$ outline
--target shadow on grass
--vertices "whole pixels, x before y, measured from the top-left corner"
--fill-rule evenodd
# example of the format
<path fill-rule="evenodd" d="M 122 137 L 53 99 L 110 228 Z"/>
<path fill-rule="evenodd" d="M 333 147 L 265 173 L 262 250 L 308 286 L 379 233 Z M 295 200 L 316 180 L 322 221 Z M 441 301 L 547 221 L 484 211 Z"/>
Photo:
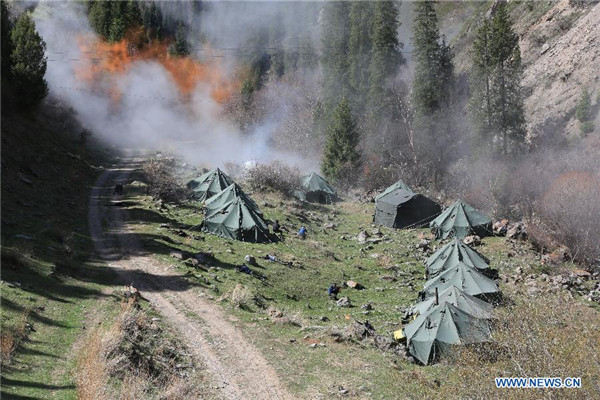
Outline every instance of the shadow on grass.
<path fill-rule="evenodd" d="M 45 383 L 37 382 L 24 381 L 20 380 L 12 379 L 2 376 L 1 381 L 2 386 L 12 386 L 23 387 L 38 388 L 52 390 L 75 389 L 75 385 L 50 385 Z M 12 395 L 7 394 L 6 393 L 7 397 L 2 396 L 3 400 L 5 397 L 6 399 L 13 398 Z"/>

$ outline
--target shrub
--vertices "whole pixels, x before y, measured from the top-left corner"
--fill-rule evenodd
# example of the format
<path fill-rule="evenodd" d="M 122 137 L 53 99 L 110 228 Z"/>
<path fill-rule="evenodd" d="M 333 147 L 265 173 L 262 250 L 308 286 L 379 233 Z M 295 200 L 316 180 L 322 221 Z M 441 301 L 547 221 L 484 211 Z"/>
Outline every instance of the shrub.
<path fill-rule="evenodd" d="M 188 198 L 190 194 L 188 189 L 178 181 L 175 175 L 175 164 L 173 160 L 167 159 L 152 159 L 143 164 L 143 172 L 148 185 L 149 194 L 155 199 L 167 202 L 180 202 Z"/>
<path fill-rule="evenodd" d="M 251 290 L 241 284 L 237 284 L 230 296 L 230 300 L 233 305 L 238 308 L 246 310 L 249 310 L 254 303 L 254 296 Z"/>
<path fill-rule="evenodd" d="M 594 131 L 594 125 L 592 121 L 586 121 L 582 123 L 581 122 L 580 129 L 582 136 L 585 136 L 590 133 Z"/>
<path fill-rule="evenodd" d="M 300 188 L 300 182 L 301 174 L 299 168 L 291 167 L 279 161 L 274 161 L 264 164 L 256 164 L 250 167 L 247 171 L 247 178 L 248 182 L 253 189 L 258 190 L 265 188 L 275 190 L 287 195 L 291 195 Z"/>
<path fill-rule="evenodd" d="M 591 116 L 591 102 L 590 95 L 587 89 L 584 89 L 582 93 L 579 101 L 576 107 L 575 115 L 578 121 L 582 123 L 589 120 Z"/>
<path fill-rule="evenodd" d="M 559 242 L 569 248 L 574 259 L 586 260 L 600 257 L 600 201 L 600 179 L 591 173 L 578 171 L 561 174 L 552 184 L 541 200 L 539 215 L 542 222 Z"/>

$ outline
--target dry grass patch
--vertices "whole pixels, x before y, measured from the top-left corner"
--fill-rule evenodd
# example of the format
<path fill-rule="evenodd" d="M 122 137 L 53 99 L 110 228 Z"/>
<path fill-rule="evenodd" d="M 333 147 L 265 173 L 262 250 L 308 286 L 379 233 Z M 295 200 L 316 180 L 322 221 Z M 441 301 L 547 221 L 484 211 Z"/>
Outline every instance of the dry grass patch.
<path fill-rule="evenodd" d="M 449 380 L 442 384 L 435 397 L 444 398 L 498 398 L 519 400 L 545 398 L 597 398 L 600 394 L 600 322 L 595 311 L 567 297 L 557 295 L 535 300 L 526 300 L 513 306 L 498 310 L 498 319 L 493 342 L 482 346 L 459 349 L 445 361 L 454 366 L 455 373 L 448 376 Z M 494 381 L 494 377 L 582 377 L 582 389 L 496 389 Z"/>

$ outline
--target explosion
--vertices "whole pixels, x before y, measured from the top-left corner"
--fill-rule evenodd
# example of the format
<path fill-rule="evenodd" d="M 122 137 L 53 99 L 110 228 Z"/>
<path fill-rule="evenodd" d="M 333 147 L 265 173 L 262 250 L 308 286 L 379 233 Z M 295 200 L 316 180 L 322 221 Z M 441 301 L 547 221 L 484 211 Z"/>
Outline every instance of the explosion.
<path fill-rule="evenodd" d="M 199 84 L 206 85 L 209 89 L 212 100 L 218 103 L 223 103 L 239 88 L 239 84 L 233 79 L 225 75 L 221 62 L 218 58 L 202 62 L 187 56 L 180 57 L 168 55 L 168 40 L 145 42 L 139 40 L 141 30 L 136 30 L 127 35 L 125 39 L 115 43 L 110 43 L 90 35 L 78 37 L 78 45 L 83 56 L 76 68 L 75 73 L 76 78 L 93 86 L 105 84 L 109 87 L 108 91 L 114 101 L 118 102 L 122 95 L 115 79 L 126 73 L 136 61 L 154 61 L 160 63 L 169 73 L 181 96 L 182 101 L 188 100 L 193 92 Z"/>

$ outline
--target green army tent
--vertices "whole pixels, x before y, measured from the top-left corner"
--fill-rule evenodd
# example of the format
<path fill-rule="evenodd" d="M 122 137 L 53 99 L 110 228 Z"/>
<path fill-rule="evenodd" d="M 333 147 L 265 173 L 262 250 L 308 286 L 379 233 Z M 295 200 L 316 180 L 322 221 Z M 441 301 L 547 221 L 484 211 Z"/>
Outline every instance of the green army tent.
<path fill-rule="evenodd" d="M 418 317 L 404 328 L 409 353 L 422 363 L 426 365 L 437 358 L 454 345 L 478 343 L 488 341 L 490 336 L 490 326 L 488 320 L 475 317 L 447 302 L 443 302 L 426 313 Z"/>
<path fill-rule="evenodd" d="M 255 211 L 254 207 L 247 203 L 244 197 L 237 197 L 232 200 L 221 205 L 221 207 L 212 209 L 206 212 L 204 220 L 202 224 L 202 231 L 229 239 L 259 243 L 273 241 L 267 223 L 263 220 L 262 216 Z"/>
<path fill-rule="evenodd" d="M 374 222 L 378 224 L 394 228 L 419 227 L 427 224 L 441 212 L 440 206 L 435 202 L 424 196 L 402 188 L 397 188 L 390 191 L 387 190 L 376 198 Z"/>
<path fill-rule="evenodd" d="M 462 262 L 476 269 L 485 274 L 489 269 L 489 260 L 482 255 L 465 244 L 460 239 L 454 238 L 453 240 L 438 250 L 426 260 L 426 272 L 429 279 L 434 278 L 442 272 L 455 266 L 460 262 Z"/>
<path fill-rule="evenodd" d="M 395 190 L 400 189 L 404 190 L 408 192 L 412 192 L 412 190 L 401 180 L 400 180 L 388 187 L 381 193 L 375 197 L 375 201 L 376 201 L 380 198 Z"/>
<path fill-rule="evenodd" d="M 313 172 L 310 174 L 305 176 L 301 179 L 300 188 L 296 193 L 296 196 L 301 200 L 316 203 L 329 204 L 340 200 L 335 189 L 321 176 Z"/>
<path fill-rule="evenodd" d="M 205 214 L 211 214 L 213 210 L 222 209 L 223 206 L 237 198 L 243 199 L 245 205 L 253 210 L 256 214 L 263 215 L 256 203 L 235 183 L 234 183 L 229 186 L 206 201 L 204 205 Z"/>
<path fill-rule="evenodd" d="M 430 223 L 430 227 L 435 234 L 438 240 L 447 238 L 453 236 L 462 239 L 470 234 L 476 234 L 483 237 L 488 235 L 491 230 L 491 219 L 460 200 L 457 200 L 452 206 L 447 209 L 438 217 Z"/>
<path fill-rule="evenodd" d="M 421 294 L 423 299 L 427 299 L 435 295 L 435 288 L 440 292 L 454 285 L 464 292 L 473 296 L 496 293 L 500 291 L 496 282 L 482 274 L 476 269 L 460 261 L 453 267 L 441 273 L 434 278 L 430 279 L 424 284 L 424 288 Z"/>
<path fill-rule="evenodd" d="M 234 183 L 232 179 L 218 168 L 210 171 L 187 183 L 188 188 L 193 191 L 193 197 L 201 201 L 205 201 L 229 186 Z"/>
<path fill-rule="evenodd" d="M 493 309 L 493 305 L 475 297 L 467 294 L 455 286 L 451 286 L 442 292 L 438 294 L 438 304 L 446 302 L 475 317 L 480 318 L 489 319 L 492 317 Z M 412 308 L 412 313 L 415 315 L 421 315 L 425 314 L 436 307 L 436 300 L 434 295 L 433 297 L 417 304 Z"/>

